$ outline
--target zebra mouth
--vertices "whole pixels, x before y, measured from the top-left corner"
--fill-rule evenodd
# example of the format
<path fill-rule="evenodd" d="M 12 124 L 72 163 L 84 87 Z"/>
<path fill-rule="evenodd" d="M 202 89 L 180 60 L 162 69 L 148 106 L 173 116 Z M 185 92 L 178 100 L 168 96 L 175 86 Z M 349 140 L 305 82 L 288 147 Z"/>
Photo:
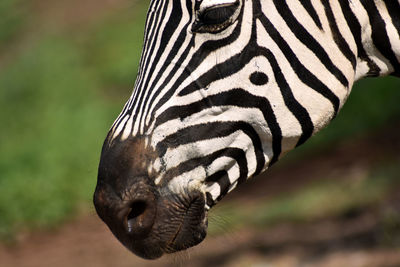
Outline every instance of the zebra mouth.
<path fill-rule="evenodd" d="M 150 232 L 145 236 L 128 236 L 128 240 L 124 240 L 124 238 L 120 238 L 121 242 L 130 250 L 138 256 L 148 259 L 155 259 L 160 257 L 164 254 L 168 254 L 173 253 L 187 249 L 196 245 L 203 241 L 206 235 L 207 227 L 207 214 L 205 210 L 205 201 L 203 196 L 195 194 L 195 196 L 182 198 L 181 196 L 172 195 L 165 197 L 160 197 L 157 207 L 157 212 L 154 224 Z"/>
<path fill-rule="evenodd" d="M 206 234 L 207 224 L 207 214 L 204 208 L 204 198 L 199 197 L 195 197 L 189 204 L 186 208 L 177 227 L 175 232 L 172 236 L 172 239 L 167 243 L 165 251 L 167 253 L 172 253 L 186 249 L 196 245 L 201 242 L 205 238 Z"/>

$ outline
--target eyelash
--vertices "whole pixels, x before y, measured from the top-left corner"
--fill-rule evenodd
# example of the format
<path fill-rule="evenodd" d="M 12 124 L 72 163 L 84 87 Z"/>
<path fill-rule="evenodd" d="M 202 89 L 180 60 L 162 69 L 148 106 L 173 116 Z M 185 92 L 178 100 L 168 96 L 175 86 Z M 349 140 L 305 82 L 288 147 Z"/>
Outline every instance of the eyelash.
<path fill-rule="evenodd" d="M 217 33 L 227 28 L 232 22 L 231 18 L 235 13 L 238 7 L 239 1 L 235 3 L 230 5 L 223 5 L 211 7 L 204 10 L 198 13 L 198 18 L 194 23 L 192 27 L 192 31 L 200 33 L 206 32 L 213 33 Z"/>

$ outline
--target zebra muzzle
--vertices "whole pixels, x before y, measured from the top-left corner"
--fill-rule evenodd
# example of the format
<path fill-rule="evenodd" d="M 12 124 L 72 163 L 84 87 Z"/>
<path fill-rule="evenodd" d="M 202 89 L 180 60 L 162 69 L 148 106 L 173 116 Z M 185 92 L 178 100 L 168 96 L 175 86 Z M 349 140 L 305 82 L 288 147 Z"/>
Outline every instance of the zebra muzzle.
<path fill-rule="evenodd" d="M 200 192 L 188 192 L 184 194 L 178 194 L 165 190 L 158 190 L 154 184 L 148 183 L 148 178 L 140 177 L 135 179 L 136 183 L 132 184 L 128 190 L 124 193 L 122 199 L 108 186 L 104 185 L 97 187 L 94 202 L 99 215 L 122 244 L 138 256 L 148 259 L 153 259 L 158 258 L 165 253 L 171 253 L 186 249 L 199 243 L 206 237 L 207 223 L 207 216 L 205 208 L 205 196 Z"/>

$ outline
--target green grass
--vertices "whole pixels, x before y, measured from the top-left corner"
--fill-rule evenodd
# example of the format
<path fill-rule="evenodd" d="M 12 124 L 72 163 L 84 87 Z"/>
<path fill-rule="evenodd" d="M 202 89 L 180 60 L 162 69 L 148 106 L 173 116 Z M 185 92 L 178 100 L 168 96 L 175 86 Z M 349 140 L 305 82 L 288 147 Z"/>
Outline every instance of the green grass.
<path fill-rule="evenodd" d="M 0 48 L 9 41 L 16 36 L 19 31 L 20 31 L 25 19 L 26 13 L 26 6 L 30 4 L 26 1 L 16 0 L 2 0 L 0 3 Z"/>
<path fill-rule="evenodd" d="M 0 135 L 0 146 L 2 150 L 0 157 L 0 215 L 0 234 L 10 232 L 10 229 L 44 225 L 49 222 L 54 223 L 69 215 L 74 209 L 78 201 L 89 200 L 90 192 L 93 188 L 97 161 L 101 143 L 111 120 L 110 108 L 94 89 L 100 86 L 89 70 L 83 66 L 79 51 L 65 39 L 53 37 L 41 40 L 18 57 L 14 64 L 10 65 L 0 76 L 0 88 L 7 89 L 0 92 L 0 104 L 3 108 L 0 116 L 3 126 Z"/>
<path fill-rule="evenodd" d="M 90 203 L 96 181 L 97 167 L 101 146 L 108 129 L 129 96 L 134 80 L 134 74 L 139 60 L 144 20 L 143 15 L 135 16 L 135 12 L 129 11 L 107 18 L 98 25 L 85 31 L 72 34 L 44 34 L 34 40 L 5 67 L 0 74 L 0 98 L 2 130 L 0 134 L 0 238 L 11 239 L 17 231 L 28 230 L 56 225 L 72 215 L 82 203 Z M 142 5 L 136 14 L 143 14 L 146 7 Z"/>
<path fill-rule="evenodd" d="M 86 33 L 81 33 L 79 37 L 82 45 L 83 55 L 86 62 L 94 71 L 101 80 L 102 86 L 108 90 L 116 91 L 125 97 L 119 100 L 126 101 L 131 92 L 130 88 L 132 87 L 137 70 L 141 54 L 142 42 L 147 5 L 147 1 L 141 1 L 135 7 L 135 11 L 131 10 L 128 12 L 116 14 L 108 17 L 91 30 L 89 37 Z"/>
<path fill-rule="evenodd" d="M 0 133 L 0 239 L 12 238 L 16 232 L 57 225 L 71 216 L 82 203 L 90 203 L 96 181 L 97 167 L 101 146 L 108 129 L 130 95 L 140 55 L 147 1 L 141 1 L 130 9 L 119 10 L 90 27 L 78 27 L 72 32 L 47 33 L 42 30 L 29 39 L 2 68 L 0 75 L 0 119 L 2 126 Z M 370 80 L 359 84 L 339 116 L 328 129 L 315 137 L 309 149 L 355 134 L 379 127 L 392 117 L 400 115 L 400 107 L 396 100 L 400 99 L 399 80 L 387 79 L 378 85 L 379 80 Z M 339 187 L 324 184 L 309 188 L 305 192 L 279 198 L 262 206 L 254 224 L 262 224 L 286 218 L 290 219 L 300 212 L 300 216 L 314 216 L 316 211 L 304 208 L 314 203 L 327 201 L 341 191 Z M 0 5 L 0 49 L 13 45 L 33 21 L 34 14 L 28 17 L 29 9 L 28 2 L 23 0 L 1 0 Z M 244 221 L 241 214 L 233 210 L 233 217 L 226 216 L 232 226 Z M 300 209 L 294 207 L 293 197 L 301 204 Z M 270 210 L 269 215 L 263 215 L 265 210 Z M 2 50 L 0 54 L 5 54 L 9 50 Z M 357 199 L 364 199 L 361 194 Z M 229 214 L 230 209 L 224 211 Z"/>

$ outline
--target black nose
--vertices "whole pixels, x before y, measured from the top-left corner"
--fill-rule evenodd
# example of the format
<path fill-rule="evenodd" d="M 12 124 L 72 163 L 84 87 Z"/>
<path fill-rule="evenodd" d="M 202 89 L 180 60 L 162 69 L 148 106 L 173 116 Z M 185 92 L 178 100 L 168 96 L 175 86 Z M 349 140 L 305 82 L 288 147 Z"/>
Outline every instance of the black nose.
<path fill-rule="evenodd" d="M 121 219 L 123 223 L 126 232 L 136 238 L 145 237 L 151 230 L 155 220 L 156 210 L 156 199 L 154 194 L 150 192 L 142 192 L 128 201 L 127 200 L 126 206 L 123 210 Z"/>

